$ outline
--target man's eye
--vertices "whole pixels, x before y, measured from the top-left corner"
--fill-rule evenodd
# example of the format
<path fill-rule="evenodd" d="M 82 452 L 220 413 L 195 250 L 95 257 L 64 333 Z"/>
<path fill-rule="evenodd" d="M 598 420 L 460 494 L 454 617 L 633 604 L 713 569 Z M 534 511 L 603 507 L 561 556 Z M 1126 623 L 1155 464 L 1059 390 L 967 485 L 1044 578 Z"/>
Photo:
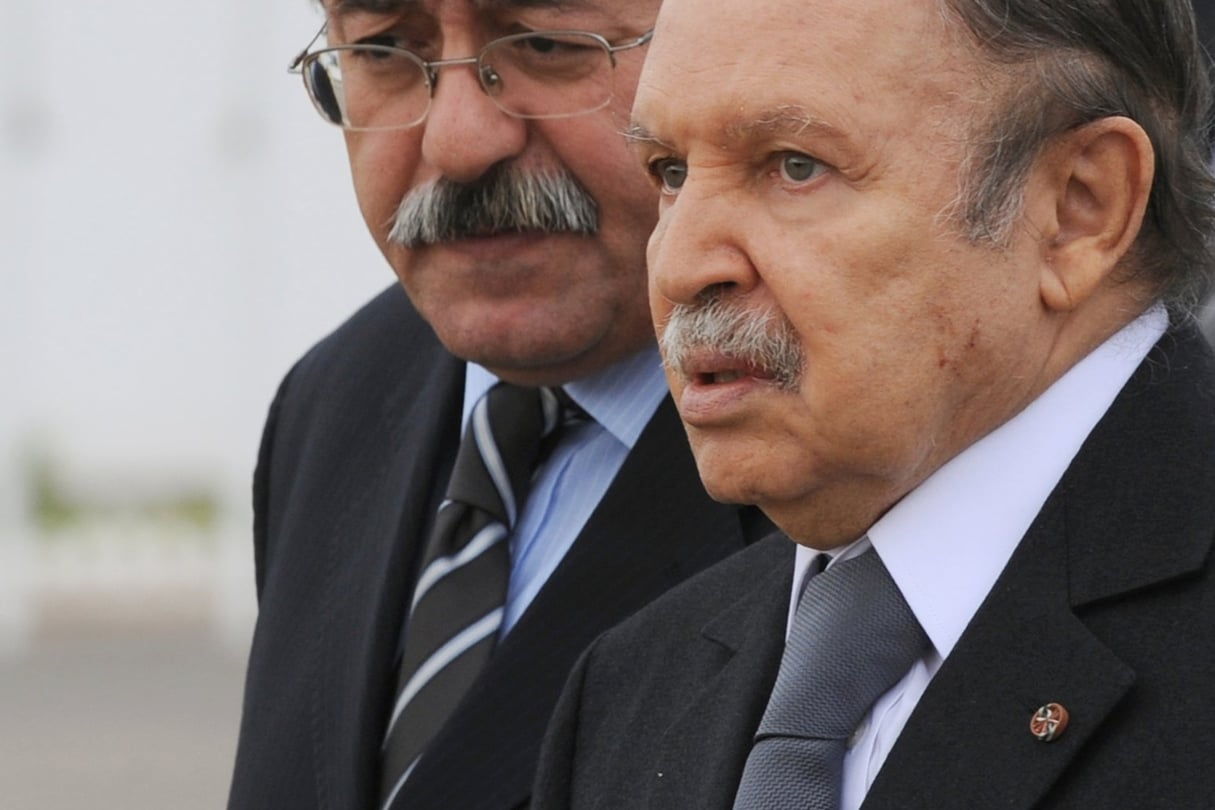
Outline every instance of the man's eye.
<path fill-rule="evenodd" d="M 671 158 L 665 158 L 652 161 L 649 165 L 649 170 L 667 193 L 679 190 L 686 180 L 687 170 L 686 164 L 682 161 Z"/>
<path fill-rule="evenodd" d="M 352 44 L 361 45 L 372 45 L 406 50 L 424 57 L 433 49 L 433 40 L 404 31 L 397 32 L 393 31 L 366 36 L 358 39 Z"/>
<path fill-rule="evenodd" d="M 381 34 L 359 39 L 355 44 L 360 45 L 373 45 L 387 47 L 397 47 L 398 43 L 397 39 L 391 35 Z"/>
<path fill-rule="evenodd" d="M 780 172 L 783 180 L 793 183 L 803 183 L 814 178 L 823 170 L 823 166 L 816 160 L 806 155 L 798 153 L 786 153 L 780 159 Z"/>
<path fill-rule="evenodd" d="M 531 36 L 524 39 L 520 40 L 519 44 L 541 54 L 548 54 L 558 50 L 559 44 L 557 40 L 551 37 Z"/>

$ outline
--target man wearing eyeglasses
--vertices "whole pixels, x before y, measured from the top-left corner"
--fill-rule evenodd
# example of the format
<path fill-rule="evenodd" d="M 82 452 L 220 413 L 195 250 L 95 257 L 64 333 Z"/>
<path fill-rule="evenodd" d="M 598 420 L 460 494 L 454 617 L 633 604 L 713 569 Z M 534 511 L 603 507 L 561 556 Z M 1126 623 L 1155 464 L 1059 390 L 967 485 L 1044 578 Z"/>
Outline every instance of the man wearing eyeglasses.
<path fill-rule="evenodd" d="M 325 26 L 292 63 L 322 118 L 343 128 L 358 200 L 368 227 L 399 280 L 306 355 L 287 376 L 270 410 L 255 480 L 255 546 L 260 613 L 249 664 L 239 748 L 229 805 L 233 810 L 390 808 L 503 809 L 527 805 L 541 734 L 568 670 L 588 641 L 665 590 L 771 528 L 754 512 L 715 504 L 703 492 L 663 376 L 646 305 L 644 244 L 655 220 L 656 198 L 621 137 L 659 3 L 598 0 L 574 3 L 467 0 L 325 0 Z M 489 403 L 500 380 L 533 391 L 542 386 L 544 426 L 564 425 L 541 440 L 526 496 L 464 546 L 439 545 L 465 424 L 487 460 L 481 429 L 500 440 Z M 472 577 L 498 565 L 502 564 L 492 586 Z"/>

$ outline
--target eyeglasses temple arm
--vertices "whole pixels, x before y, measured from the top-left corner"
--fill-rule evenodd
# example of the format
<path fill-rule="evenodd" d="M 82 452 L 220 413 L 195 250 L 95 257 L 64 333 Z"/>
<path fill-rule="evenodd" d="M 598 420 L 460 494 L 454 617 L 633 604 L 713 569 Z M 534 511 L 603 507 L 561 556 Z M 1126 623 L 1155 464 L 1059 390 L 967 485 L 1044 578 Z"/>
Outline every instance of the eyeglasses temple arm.
<path fill-rule="evenodd" d="M 298 71 L 302 62 L 307 57 L 308 53 L 315 43 L 326 33 L 328 23 L 327 19 L 309 41 L 305 47 L 293 58 L 288 67 L 288 72 L 294 73 Z"/>
<path fill-rule="evenodd" d="M 646 44 L 651 41 L 654 35 L 654 29 L 650 29 L 635 39 L 621 44 L 610 46 L 609 51 L 614 54 L 619 51 L 636 48 Z"/>

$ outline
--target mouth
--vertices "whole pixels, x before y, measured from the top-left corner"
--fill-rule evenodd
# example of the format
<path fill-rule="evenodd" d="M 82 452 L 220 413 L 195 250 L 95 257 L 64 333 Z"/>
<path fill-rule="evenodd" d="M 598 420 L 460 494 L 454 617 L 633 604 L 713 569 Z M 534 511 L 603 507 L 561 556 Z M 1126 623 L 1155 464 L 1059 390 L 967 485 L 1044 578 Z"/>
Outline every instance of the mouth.
<path fill-rule="evenodd" d="M 481 231 L 463 233 L 424 244 L 416 245 L 412 250 L 423 250 L 463 256 L 479 261 L 501 261 L 510 257 L 545 249 L 551 243 L 553 234 L 539 230 L 515 231 L 485 229 Z"/>
<path fill-rule="evenodd" d="M 696 383 L 712 385 L 715 384 L 727 383 L 736 381 L 744 376 L 741 371 L 727 371 L 710 374 L 700 375 L 696 378 Z"/>
<path fill-rule="evenodd" d="M 690 383 L 708 386 L 733 383 L 746 379 L 754 379 L 762 382 L 775 380 L 774 376 L 761 370 L 750 367 L 692 374 L 687 377 Z"/>
<path fill-rule="evenodd" d="M 527 237 L 534 238 L 548 235 L 545 231 L 537 229 L 506 229 L 487 226 L 442 235 L 433 239 L 428 239 L 420 242 L 420 246 L 430 247 L 456 243 L 494 239 Z"/>
<path fill-rule="evenodd" d="M 440 227 L 422 228 L 413 223 L 390 223 L 386 241 L 408 250 L 450 247 L 465 247 L 472 245 L 498 243 L 534 242 L 564 237 L 586 238 L 596 236 L 597 229 L 578 229 L 556 225 L 542 226 L 485 220 L 460 223 L 445 223 Z"/>
<path fill-rule="evenodd" d="M 514 229 L 506 228 L 484 227 L 485 228 L 470 229 L 446 235 L 436 239 L 418 243 L 415 247 L 437 247 L 452 246 L 456 247 L 492 243 L 532 243 L 545 240 L 574 237 L 585 237 L 593 235 L 566 230 L 559 231 L 550 229 L 534 228 L 522 228 Z"/>
<path fill-rule="evenodd" d="M 776 373 L 754 362 L 716 353 L 698 352 L 686 358 L 674 369 L 685 383 L 677 395 L 677 403 L 684 421 L 690 426 L 704 428 L 731 422 L 743 413 L 755 396 L 781 391 L 781 385 Z"/>
<path fill-rule="evenodd" d="M 724 385 L 746 380 L 753 380 L 766 383 L 777 383 L 777 374 L 754 362 L 730 356 L 703 353 L 686 359 L 678 369 L 685 380 L 691 384 L 702 386 Z"/>
<path fill-rule="evenodd" d="M 470 239 L 525 235 L 538 236 L 545 235 L 549 232 L 538 228 L 500 228 L 487 225 L 460 232 L 452 235 L 452 241 L 457 241 L 463 239 Z"/>

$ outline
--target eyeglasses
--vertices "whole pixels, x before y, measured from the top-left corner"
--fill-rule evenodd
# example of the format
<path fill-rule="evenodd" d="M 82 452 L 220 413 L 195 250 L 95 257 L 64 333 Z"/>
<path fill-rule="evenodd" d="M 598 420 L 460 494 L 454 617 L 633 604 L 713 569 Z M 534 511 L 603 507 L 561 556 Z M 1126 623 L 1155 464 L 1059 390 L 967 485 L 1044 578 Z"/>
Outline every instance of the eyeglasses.
<path fill-rule="evenodd" d="M 472 65 L 483 90 L 503 112 L 516 118 L 547 119 L 577 116 L 604 108 L 612 99 L 616 53 L 644 46 L 653 38 L 653 28 L 636 38 L 615 45 L 596 33 L 564 30 L 521 33 L 498 38 L 487 43 L 476 56 L 428 61 L 410 51 L 392 46 L 372 44 L 341 45 L 308 51 L 324 33 L 325 25 L 290 65 L 289 71 L 300 73 L 313 104 L 324 119 L 347 130 L 388 130 L 415 127 L 427 118 L 441 67 Z"/>

